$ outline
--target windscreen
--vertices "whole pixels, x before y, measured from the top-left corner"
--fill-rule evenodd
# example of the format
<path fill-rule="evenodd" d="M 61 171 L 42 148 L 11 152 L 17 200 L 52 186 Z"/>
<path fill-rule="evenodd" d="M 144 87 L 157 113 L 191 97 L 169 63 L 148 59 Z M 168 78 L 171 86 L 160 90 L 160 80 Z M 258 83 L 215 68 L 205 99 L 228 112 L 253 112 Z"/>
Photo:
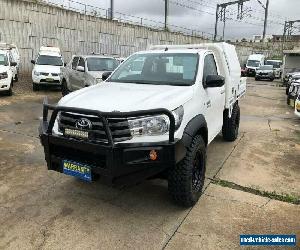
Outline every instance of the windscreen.
<path fill-rule="evenodd" d="M 280 68 L 282 64 L 281 62 L 277 61 L 266 61 L 267 66 L 268 65 L 271 65 L 275 68 Z"/>
<path fill-rule="evenodd" d="M 258 69 L 261 70 L 273 70 L 273 66 L 271 65 L 265 65 L 263 66 L 262 66 Z"/>
<path fill-rule="evenodd" d="M 108 58 L 100 58 L 92 57 L 87 59 L 87 63 L 88 71 L 114 71 L 117 67 L 119 64 L 117 60 L 116 59 Z"/>
<path fill-rule="evenodd" d="M 7 66 L 8 66 L 8 59 L 6 55 L 2 54 L 0 54 L 0 65 Z"/>
<path fill-rule="evenodd" d="M 254 60 L 249 60 L 248 59 L 247 66 L 254 67 L 259 67 L 260 61 Z"/>
<path fill-rule="evenodd" d="M 56 56 L 40 55 L 37 60 L 36 64 L 39 65 L 46 65 L 59 66 L 63 66 L 63 62 L 61 57 Z"/>
<path fill-rule="evenodd" d="M 169 85 L 187 86 L 194 84 L 197 74 L 198 54 L 186 53 L 147 53 L 145 54 L 135 54 L 128 59 L 114 72 L 109 81 L 116 82 L 146 84 Z"/>

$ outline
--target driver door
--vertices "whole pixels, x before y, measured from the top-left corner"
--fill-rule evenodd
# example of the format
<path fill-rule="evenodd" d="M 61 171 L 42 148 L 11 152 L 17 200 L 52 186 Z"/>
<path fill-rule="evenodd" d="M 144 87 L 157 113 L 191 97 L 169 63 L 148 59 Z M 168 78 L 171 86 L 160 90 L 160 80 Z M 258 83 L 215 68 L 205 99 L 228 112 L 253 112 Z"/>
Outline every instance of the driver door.
<path fill-rule="evenodd" d="M 212 87 L 206 86 L 204 90 L 206 99 L 205 101 L 206 109 L 206 119 L 208 130 L 208 137 L 209 141 L 213 140 L 216 135 L 222 130 L 223 122 L 223 113 L 225 106 L 225 85 L 219 87 Z M 219 75 L 219 72 L 214 55 L 211 53 L 206 55 L 204 59 L 203 78 L 204 87 L 205 86 L 205 82 L 208 75 Z"/>

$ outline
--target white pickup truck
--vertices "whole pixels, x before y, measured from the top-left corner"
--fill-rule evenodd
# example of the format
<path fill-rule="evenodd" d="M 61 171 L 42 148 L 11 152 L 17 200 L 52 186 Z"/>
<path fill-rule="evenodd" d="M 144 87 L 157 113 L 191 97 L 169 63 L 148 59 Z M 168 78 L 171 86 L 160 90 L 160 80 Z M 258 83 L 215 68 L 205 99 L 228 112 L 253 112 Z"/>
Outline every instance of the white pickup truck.
<path fill-rule="evenodd" d="M 225 141 L 234 141 L 238 136 L 240 117 L 239 99 L 246 93 L 246 81 L 240 77 L 240 66 L 234 46 L 224 43 L 215 44 L 153 46 L 150 50 L 136 53 L 131 56 L 112 73 L 103 74 L 104 83 L 80 90 L 63 97 L 57 105 L 51 105 L 44 101 L 43 117 L 39 130 L 41 142 L 44 147 L 45 157 L 49 169 L 90 181 L 98 176 L 109 184 L 120 185 L 136 183 L 144 179 L 160 176 L 167 177 L 169 192 L 174 201 L 183 206 L 193 206 L 198 200 L 201 194 L 205 178 L 207 145 L 221 132 Z M 138 68 L 135 64 L 142 64 Z"/>
<path fill-rule="evenodd" d="M 1 50 L 0 48 L 0 93 L 4 93 L 10 97 L 13 93 L 13 89 L 12 91 L 14 79 L 16 79 L 17 71 L 16 69 L 17 63 L 13 61 L 12 56 L 10 50 Z"/>

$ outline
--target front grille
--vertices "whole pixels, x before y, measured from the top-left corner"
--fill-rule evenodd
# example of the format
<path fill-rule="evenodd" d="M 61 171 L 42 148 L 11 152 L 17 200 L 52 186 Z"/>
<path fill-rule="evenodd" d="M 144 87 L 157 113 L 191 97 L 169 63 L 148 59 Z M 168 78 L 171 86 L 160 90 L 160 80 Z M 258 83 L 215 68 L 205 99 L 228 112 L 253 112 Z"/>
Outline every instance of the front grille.
<path fill-rule="evenodd" d="M 76 124 L 80 119 L 85 118 L 91 122 L 91 127 L 88 129 L 79 129 L 88 132 L 88 140 L 96 142 L 107 143 L 109 142 L 107 133 L 102 121 L 99 117 L 93 116 L 86 116 L 81 114 L 77 114 L 65 112 L 61 112 L 59 116 L 59 124 L 58 122 L 60 132 L 64 133 L 65 129 L 74 129 L 78 130 L 79 128 L 76 127 Z M 129 127 L 128 120 L 123 118 L 107 118 L 108 128 L 111 131 L 113 142 L 119 142 L 128 140 L 132 138 L 132 136 Z"/>
<path fill-rule="evenodd" d="M 41 72 L 40 74 L 44 76 L 49 76 L 49 73 Z"/>

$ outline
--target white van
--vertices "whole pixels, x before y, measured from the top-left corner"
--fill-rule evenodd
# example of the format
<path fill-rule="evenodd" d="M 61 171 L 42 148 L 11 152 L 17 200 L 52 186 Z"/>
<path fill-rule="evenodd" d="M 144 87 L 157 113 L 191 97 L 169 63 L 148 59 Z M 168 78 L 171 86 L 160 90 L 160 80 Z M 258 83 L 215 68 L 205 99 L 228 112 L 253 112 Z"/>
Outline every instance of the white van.
<path fill-rule="evenodd" d="M 250 55 L 247 61 L 246 67 L 247 69 L 247 75 L 250 76 L 255 76 L 256 74 L 256 70 L 260 67 L 264 65 L 265 60 L 265 56 L 261 54 L 253 54 L 251 55 Z"/>
<path fill-rule="evenodd" d="M 41 47 L 38 55 L 36 59 L 31 61 L 34 66 L 32 73 L 33 91 L 37 91 L 41 85 L 54 86 L 61 86 L 61 78 L 60 76 L 61 72 L 61 68 L 65 65 L 59 48 L 53 47 Z"/>

